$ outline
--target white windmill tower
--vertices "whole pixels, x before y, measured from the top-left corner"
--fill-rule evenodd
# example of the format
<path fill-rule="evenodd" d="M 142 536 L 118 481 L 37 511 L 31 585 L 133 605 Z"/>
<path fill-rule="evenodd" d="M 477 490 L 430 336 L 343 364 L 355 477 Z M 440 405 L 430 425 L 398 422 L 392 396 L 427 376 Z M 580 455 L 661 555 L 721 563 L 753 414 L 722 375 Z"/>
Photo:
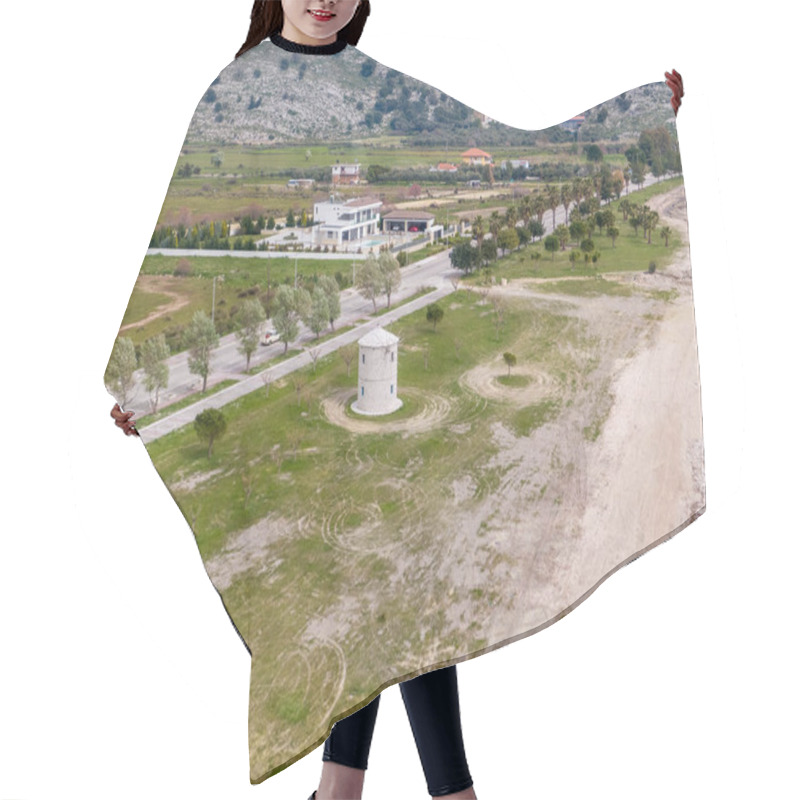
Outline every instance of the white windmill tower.
<path fill-rule="evenodd" d="M 398 397 L 397 377 L 398 367 L 398 348 L 399 338 L 381 327 L 376 327 L 359 339 L 358 397 L 350 408 L 361 414 L 377 416 L 391 413 L 402 406 L 402 402 Z"/>

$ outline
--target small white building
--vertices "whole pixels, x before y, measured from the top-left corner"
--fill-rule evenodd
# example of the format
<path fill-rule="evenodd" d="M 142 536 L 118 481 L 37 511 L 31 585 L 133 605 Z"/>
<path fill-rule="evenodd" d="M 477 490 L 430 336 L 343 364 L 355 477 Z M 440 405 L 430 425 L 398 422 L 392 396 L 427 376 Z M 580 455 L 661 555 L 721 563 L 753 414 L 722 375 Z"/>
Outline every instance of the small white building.
<path fill-rule="evenodd" d="M 501 167 L 505 168 L 508 164 L 513 169 L 523 168 L 526 169 L 530 169 L 530 161 L 527 159 L 512 159 L 508 160 L 501 161 Z"/>
<path fill-rule="evenodd" d="M 357 413 L 374 416 L 388 414 L 400 408 L 403 404 L 397 395 L 398 349 L 399 337 L 378 326 L 358 340 L 359 348 L 358 397 L 351 407 Z"/>

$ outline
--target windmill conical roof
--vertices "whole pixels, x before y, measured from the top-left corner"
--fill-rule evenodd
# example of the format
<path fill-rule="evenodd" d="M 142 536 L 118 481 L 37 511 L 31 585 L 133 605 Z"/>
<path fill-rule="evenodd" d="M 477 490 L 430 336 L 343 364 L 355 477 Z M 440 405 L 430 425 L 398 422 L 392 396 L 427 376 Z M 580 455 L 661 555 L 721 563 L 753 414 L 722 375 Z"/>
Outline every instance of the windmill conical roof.
<path fill-rule="evenodd" d="M 358 341 L 359 345 L 369 347 L 379 347 L 396 344 L 400 338 L 381 327 L 377 327 L 366 334 Z"/>

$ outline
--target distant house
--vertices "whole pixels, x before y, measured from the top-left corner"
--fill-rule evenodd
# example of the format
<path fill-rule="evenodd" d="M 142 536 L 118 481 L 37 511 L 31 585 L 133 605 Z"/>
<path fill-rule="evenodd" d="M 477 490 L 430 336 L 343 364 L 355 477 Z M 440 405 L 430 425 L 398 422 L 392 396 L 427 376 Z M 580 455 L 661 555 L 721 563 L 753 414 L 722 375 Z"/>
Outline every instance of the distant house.
<path fill-rule="evenodd" d="M 501 167 L 506 167 L 506 165 L 510 165 L 510 168 L 513 169 L 521 168 L 530 169 L 530 161 L 526 159 L 511 159 L 509 160 L 505 160 L 501 163 Z"/>
<path fill-rule="evenodd" d="M 458 168 L 456 165 L 449 163 L 441 162 L 435 166 L 433 166 L 428 170 L 431 172 L 457 172 Z"/>
<path fill-rule="evenodd" d="M 301 179 L 291 179 L 287 181 L 287 187 L 294 188 L 306 188 L 313 187 L 315 182 L 314 179 L 306 178 Z"/>
<path fill-rule="evenodd" d="M 471 165 L 486 165 L 492 163 L 492 156 L 488 153 L 482 150 L 473 147 L 462 153 L 461 154 L 462 161 Z"/>
<path fill-rule="evenodd" d="M 560 124 L 565 128 L 570 131 L 574 132 L 578 131 L 581 126 L 585 121 L 585 116 L 581 114 L 582 115 L 577 115 L 566 121 Z"/>
<path fill-rule="evenodd" d="M 313 239 L 316 244 L 340 244 L 356 241 L 378 233 L 380 222 L 379 210 L 383 203 L 380 199 L 372 197 L 355 198 L 345 201 L 335 195 L 331 195 L 329 200 L 314 202 L 314 217 Z"/>
<path fill-rule="evenodd" d="M 335 185 L 352 185 L 360 183 L 360 164 L 356 163 L 352 164 L 342 164 L 338 163 L 332 165 L 332 183 Z"/>

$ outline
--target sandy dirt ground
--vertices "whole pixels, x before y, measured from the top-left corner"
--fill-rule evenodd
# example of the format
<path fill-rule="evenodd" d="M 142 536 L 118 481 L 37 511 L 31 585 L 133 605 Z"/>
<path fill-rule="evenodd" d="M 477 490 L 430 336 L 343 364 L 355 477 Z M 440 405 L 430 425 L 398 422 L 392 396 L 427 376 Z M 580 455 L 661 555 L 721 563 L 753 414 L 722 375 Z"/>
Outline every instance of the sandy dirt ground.
<path fill-rule="evenodd" d="M 132 323 L 126 324 L 120 328 L 120 332 L 145 325 L 161 317 L 174 312 L 189 304 L 189 299 L 169 288 L 173 279 L 168 277 L 152 275 L 140 275 L 137 281 L 137 287 L 140 291 L 165 295 L 173 299 L 169 302 L 161 305 L 145 317 Z"/>
<path fill-rule="evenodd" d="M 664 272 L 656 276 L 660 284 L 678 291 L 677 298 L 669 304 L 650 345 L 645 347 L 621 369 L 614 383 L 615 404 L 587 463 L 587 507 L 581 523 L 586 532 L 582 563 L 577 569 L 593 569 L 600 577 L 629 555 L 632 546 L 644 549 L 651 543 L 653 532 L 662 526 L 665 535 L 677 531 L 705 509 L 705 486 L 700 385 L 688 243 Z M 684 242 L 689 243 L 685 196 L 682 186 L 653 199 L 649 206 L 660 213 L 661 221 L 678 230 Z M 630 432 L 635 432 L 636 447 L 630 447 Z M 624 549 L 615 543 L 624 539 Z"/>
<path fill-rule="evenodd" d="M 271 515 L 231 537 L 223 551 L 205 563 L 218 590 L 235 592 L 239 579 L 258 580 L 265 590 L 263 617 L 269 617 L 278 586 L 284 603 L 297 617 L 291 637 L 273 641 L 267 631 L 251 630 L 254 655 L 251 691 L 251 753 L 255 754 L 254 773 L 264 774 L 303 745 L 317 746 L 327 734 L 330 714 L 351 713 L 374 685 L 374 671 L 403 680 L 423 671 L 490 650 L 544 628 L 570 611 L 616 569 L 675 533 L 706 509 L 700 392 L 688 246 L 683 246 L 668 267 L 654 274 L 627 272 L 603 277 L 630 286 L 630 294 L 554 294 L 528 278 L 493 287 L 493 295 L 530 306 L 531 322 L 522 335 L 528 343 L 541 341 L 535 315 L 539 310 L 565 318 L 558 345 L 570 366 L 563 377 L 549 372 L 554 362 L 520 364 L 513 371 L 530 379 L 521 387 L 504 387 L 496 378 L 507 371 L 499 359 L 472 367 L 460 379 L 477 416 L 487 402 L 505 402 L 520 407 L 550 399 L 561 402 L 557 414 L 525 435 L 514 434 L 500 419 L 485 425 L 491 440 L 480 468 L 426 483 L 414 480 L 417 465 L 410 462 L 386 474 L 380 450 L 367 451 L 355 442 L 342 456 L 343 468 L 377 480 L 375 502 L 357 509 L 348 494 L 320 510 L 313 499 L 294 521 Z M 283 546 L 320 535 L 329 547 L 330 568 L 349 576 L 349 582 L 317 612 L 299 573 L 281 583 Z M 476 417 L 460 416 L 447 398 L 418 395 L 412 398 L 419 412 L 379 427 L 409 436 L 439 428 L 457 435 L 444 440 L 457 446 L 459 433 L 467 434 Z M 286 734 L 263 710 L 269 696 L 298 695 L 313 711 L 295 739 L 277 740 Z M 378 423 L 344 413 L 353 391 L 347 389 L 324 401 L 327 420 L 358 434 L 370 434 Z M 685 201 L 682 186 L 648 203 L 688 242 Z M 410 509 L 399 528 L 384 523 L 379 499 L 394 498 Z M 373 579 L 366 567 L 383 557 L 392 568 Z M 277 659 L 293 668 L 276 672 Z M 347 523 L 355 510 L 361 522 Z"/>
<path fill-rule="evenodd" d="M 459 535 L 444 536 L 424 555 L 403 553 L 416 529 L 429 527 L 432 519 L 409 520 L 404 533 L 381 531 L 379 511 L 358 530 L 345 532 L 338 520 L 350 510 L 347 504 L 328 510 L 323 527 L 324 538 L 337 549 L 351 553 L 389 552 L 397 569 L 385 591 L 397 593 L 399 603 L 407 586 L 437 582 L 465 588 L 445 601 L 448 623 L 456 631 L 467 620 L 476 621 L 483 637 L 493 644 L 530 632 L 564 614 L 626 560 L 681 528 L 705 508 L 705 496 L 700 393 L 688 247 L 683 247 L 669 267 L 654 275 L 630 272 L 603 276 L 642 288 L 631 295 L 562 296 L 538 290 L 537 282 L 526 278 L 492 290 L 502 296 L 535 298 L 540 305 L 571 317 L 586 330 L 590 346 L 570 354 L 577 364 L 591 366 L 570 407 L 527 437 L 516 437 L 499 422 L 493 426 L 494 443 L 500 449 L 485 465 L 503 473 L 499 488 L 476 504 L 473 480 L 470 476 L 452 476 L 448 528 Z M 206 564 L 219 589 L 223 589 L 255 563 L 268 573 L 272 565 L 262 559 L 272 541 L 304 526 L 269 518 L 234 536 L 224 552 Z M 522 405 L 560 395 L 561 387 L 553 376 L 531 364 L 514 370 L 531 378 L 524 388 L 504 388 L 495 378 L 506 370 L 499 361 L 475 367 L 462 376 L 462 385 L 481 396 Z M 411 434 L 447 424 L 449 404 L 445 397 L 418 397 L 420 412 L 409 418 L 382 424 L 345 415 L 345 403 L 352 399 L 352 389 L 326 399 L 322 408 L 330 421 L 355 433 L 398 431 Z M 680 187 L 650 202 L 664 221 L 680 231 L 687 242 L 684 194 Z M 317 631 L 344 641 L 352 631 L 354 622 L 345 596 Z M 477 609 L 469 588 L 498 586 L 498 599 Z M 654 299 L 652 289 L 675 289 L 672 300 Z M 370 473 L 371 463 L 349 462 L 348 469 Z M 599 434 L 594 438 L 585 431 L 596 420 Z"/>
<path fill-rule="evenodd" d="M 472 519 L 488 519 L 505 505 L 516 508 L 516 522 L 506 519 L 482 538 L 464 537 L 441 562 L 440 575 L 463 585 L 479 584 L 489 569 L 499 592 L 498 603 L 486 610 L 485 628 L 489 641 L 510 640 L 508 618 L 516 618 L 517 636 L 525 635 L 557 619 L 588 596 L 600 582 L 635 555 L 674 534 L 706 509 L 700 389 L 688 244 L 667 268 L 654 275 L 630 272 L 604 276 L 642 289 L 631 296 L 562 296 L 563 311 L 584 322 L 601 351 L 611 355 L 594 370 L 572 408 L 552 425 L 544 425 L 529 439 L 516 439 L 498 425 L 494 436 L 505 448 L 495 459 L 506 471 L 499 491 L 486 500 L 484 509 L 464 514 L 461 524 L 469 531 Z M 684 187 L 652 199 L 650 206 L 688 242 Z M 518 297 L 537 292 L 536 282 L 520 280 L 492 290 Z M 474 604 L 453 602 L 448 613 L 454 625 L 474 617 Z M 594 442 L 584 434 L 587 410 L 593 407 L 601 428 Z M 653 300 L 651 290 L 675 290 L 674 300 Z M 549 292 L 541 297 L 557 304 L 560 296 Z M 535 389 L 547 391 L 547 381 L 538 381 Z M 483 543 L 477 548 L 464 547 L 469 540 Z M 549 495 L 553 503 L 540 502 Z"/>

